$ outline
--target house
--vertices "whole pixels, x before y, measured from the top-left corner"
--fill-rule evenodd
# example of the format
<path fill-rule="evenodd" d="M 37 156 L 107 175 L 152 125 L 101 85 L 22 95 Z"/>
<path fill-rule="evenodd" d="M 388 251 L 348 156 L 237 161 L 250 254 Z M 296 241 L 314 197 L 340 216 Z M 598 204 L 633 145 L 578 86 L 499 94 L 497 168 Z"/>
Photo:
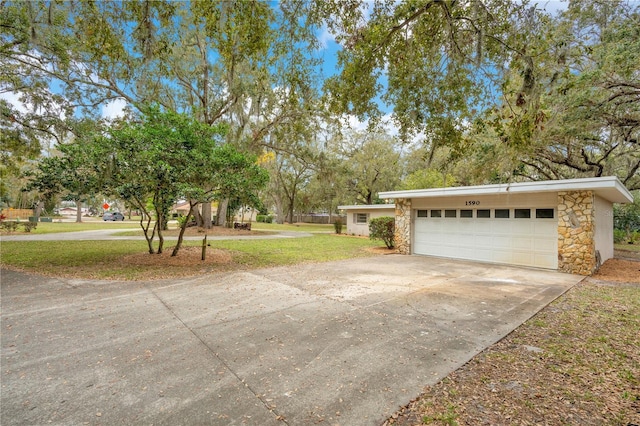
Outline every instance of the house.
<path fill-rule="evenodd" d="M 346 225 L 347 229 L 346 233 L 350 235 L 369 236 L 369 221 L 374 218 L 386 216 L 395 217 L 395 204 L 379 204 L 377 205 L 352 205 L 338 206 L 338 209 L 346 211 Z"/>
<path fill-rule="evenodd" d="M 599 177 L 575 179 L 416 190 L 381 192 L 379 198 L 395 201 L 395 243 L 401 254 L 414 254 L 552 269 L 589 276 L 606 260 L 613 257 L 613 203 L 628 203 L 633 201 L 632 195 L 616 177 Z M 354 214 L 374 213 L 375 209 L 354 211 Z"/>

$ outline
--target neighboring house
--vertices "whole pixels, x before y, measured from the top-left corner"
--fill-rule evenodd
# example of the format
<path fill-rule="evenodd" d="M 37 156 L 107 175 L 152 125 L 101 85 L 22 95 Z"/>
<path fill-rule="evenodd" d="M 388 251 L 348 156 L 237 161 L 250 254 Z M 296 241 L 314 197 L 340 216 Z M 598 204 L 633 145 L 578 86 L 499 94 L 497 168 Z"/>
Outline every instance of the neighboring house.
<path fill-rule="evenodd" d="M 76 216 L 77 214 L 77 209 L 72 207 L 65 207 L 58 209 L 58 214 L 65 216 Z"/>
<path fill-rule="evenodd" d="M 369 221 L 374 218 L 386 216 L 395 217 L 395 204 L 379 204 L 377 205 L 355 205 L 339 206 L 337 209 L 344 210 L 347 218 L 346 223 L 347 228 L 346 233 L 350 235 L 369 236 Z"/>
<path fill-rule="evenodd" d="M 189 213 L 190 209 L 190 205 L 188 201 L 182 201 L 184 202 L 179 202 L 173 205 L 171 212 L 173 214 L 177 214 L 180 216 L 185 216 Z"/>
<path fill-rule="evenodd" d="M 613 257 L 613 203 L 629 203 L 633 201 L 632 195 L 616 177 L 601 177 L 550 181 L 384 192 L 378 193 L 381 199 L 395 200 L 395 241 L 400 253 L 426 255 L 552 269 L 583 275 L 591 275 L 606 260 Z M 362 210 L 357 212 L 372 214 L 373 210 Z"/>
<path fill-rule="evenodd" d="M 172 214 L 176 214 L 180 216 L 185 216 L 189 213 L 190 209 L 190 205 L 188 201 L 180 201 L 172 206 L 170 213 Z M 215 215 L 217 207 L 217 202 L 212 202 L 212 213 Z M 202 209 L 201 205 L 198 205 L 198 211 L 201 213 Z"/>

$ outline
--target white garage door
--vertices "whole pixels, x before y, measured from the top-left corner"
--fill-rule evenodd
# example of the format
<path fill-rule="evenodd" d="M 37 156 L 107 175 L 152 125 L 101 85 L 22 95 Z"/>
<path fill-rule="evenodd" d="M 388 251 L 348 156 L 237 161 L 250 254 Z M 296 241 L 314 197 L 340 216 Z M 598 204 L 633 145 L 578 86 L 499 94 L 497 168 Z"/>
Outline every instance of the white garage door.
<path fill-rule="evenodd" d="M 557 224 L 556 213 L 553 208 L 500 208 L 498 209 L 480 209 L 466 210 L 440 209 L 418 210 L 414 211 L 415 216 L 414 239 L 414 253 L 428 255 L 553 269 L 557 269 Z"/>

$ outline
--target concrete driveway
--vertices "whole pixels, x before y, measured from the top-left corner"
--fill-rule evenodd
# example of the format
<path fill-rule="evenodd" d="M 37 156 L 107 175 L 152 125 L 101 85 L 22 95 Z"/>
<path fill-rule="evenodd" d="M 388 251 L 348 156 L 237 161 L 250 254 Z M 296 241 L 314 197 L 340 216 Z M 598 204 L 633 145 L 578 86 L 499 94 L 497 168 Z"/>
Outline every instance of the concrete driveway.
<path fill-rule="evenodd" d="M 390 255 L 362 259 L 205 276 L 177 281 L 119 282 L 53 279 L 2 270 L 1 318 L 2 336 L 0 424 L 5 425 L 65 424 L 246 425 L 376 425 L 417 395 L 425 384 L 434 383 L 498 340 L 583 278 L 555 272 L 413 256 Z"/>

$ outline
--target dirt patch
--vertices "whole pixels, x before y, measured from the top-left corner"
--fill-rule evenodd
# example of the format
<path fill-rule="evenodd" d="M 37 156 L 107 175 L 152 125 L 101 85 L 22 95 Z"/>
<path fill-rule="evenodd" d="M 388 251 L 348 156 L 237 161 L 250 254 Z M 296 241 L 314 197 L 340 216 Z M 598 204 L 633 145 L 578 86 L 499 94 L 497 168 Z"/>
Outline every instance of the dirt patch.
<path fill-rule="evenodd" d="M 593 276 L 593 278 L 606 281 L 612 281 L 626 283 L 640 283 L 640 261 L 625 260 L 619 259 L 610 259 L 605 262 Z"/>
<path fill-rule="evenodd" d="M 615 254 L 615 258 L 619 259 L 632 260 L 636 260 L 640 261 L 640 251 L 636 250 L 614 249 Z"/>
<path fill-rule="evenodd" d="M 184 267 L 210 265 L 227 265 L 233 262 L 232 255 L 224 250 L 214 249 L 207 247 L 205 260 L 201 260 L 202 254 L 202 247 L 183 246 L 175 257 L 171 256 L 173 249 L 172 247 L 166 250 L 161 254 L 151 255 L 148 253 L 138 253 L 122 257 L 120 261 L 121 265 L 140 266 L 155 266 L 159 267 L 166 266 L 180 266 Z"/>
<path fill-rule="evenodd" d="M 375 254 L 383 254 L 381 255 L 388 254 L 395 254 L 399 251 L 395 248 L 389 249 L 385 246 L 381 247 L 371 247 L 366 249 L 366 251 Z"/>
<path fill-rule="evenodd" d="M 612 259 L 606 262 L 597 274 L 575 286 L 501 341 L 493 345 L 438 383 L 426 387 L 421 395 L 384 422 L 383 426 L 394 425 L 534 425 L 538 424 L 551 425 L 578 424 L 583 425 L 640 425 L 640 336 L 637 331 L 640 327 L 640 262 Z"/>

